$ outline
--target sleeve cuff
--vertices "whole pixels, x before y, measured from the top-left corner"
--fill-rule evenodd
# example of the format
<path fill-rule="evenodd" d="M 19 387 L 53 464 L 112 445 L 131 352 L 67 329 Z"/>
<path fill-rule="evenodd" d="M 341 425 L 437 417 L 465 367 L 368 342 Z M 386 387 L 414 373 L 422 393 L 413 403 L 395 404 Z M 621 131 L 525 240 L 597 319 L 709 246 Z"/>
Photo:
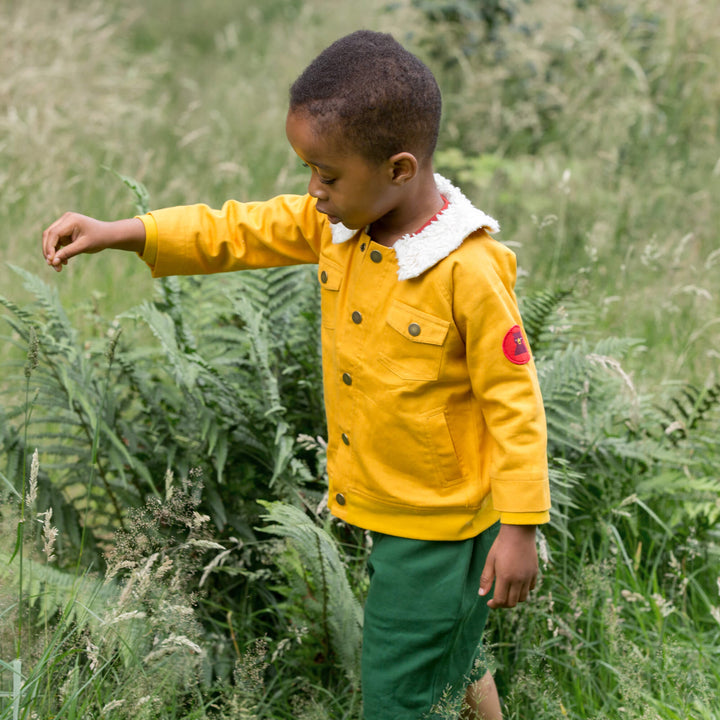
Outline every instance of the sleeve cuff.
<path fill-rule="evenodd" d="M 550 520 L 550 515 L 548 510 L 541 512 L 520 512 L 522 513 L 504 512 L 500 512 L 500 520 L 501 524 L 514 525 L 536 525 L 547 524 Z"/>
<path fill-rule="evenodd" d="M 156 222 L 151 214 L 146 214 L 137 217 L 144 223 L 146 236 L 144 249 L 140 257 L 152 270 L 156 264 L 158 247 L 158 231 Z"/>

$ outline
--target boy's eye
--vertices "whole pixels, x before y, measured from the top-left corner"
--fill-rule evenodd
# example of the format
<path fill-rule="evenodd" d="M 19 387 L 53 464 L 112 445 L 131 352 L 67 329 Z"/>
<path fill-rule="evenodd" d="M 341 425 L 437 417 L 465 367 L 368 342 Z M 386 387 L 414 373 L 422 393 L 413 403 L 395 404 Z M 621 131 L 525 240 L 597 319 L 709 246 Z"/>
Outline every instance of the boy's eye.
<path fill-rule="evenodd" d="M 335 178 L 323 178 L 318 172 L 318 176 L 320 180 L 321 184 L 331 185 L 335 182 Z M 308 164 L 303 162 L 302 167 L 310 169 L 314 171 L 314 168 Z"/>

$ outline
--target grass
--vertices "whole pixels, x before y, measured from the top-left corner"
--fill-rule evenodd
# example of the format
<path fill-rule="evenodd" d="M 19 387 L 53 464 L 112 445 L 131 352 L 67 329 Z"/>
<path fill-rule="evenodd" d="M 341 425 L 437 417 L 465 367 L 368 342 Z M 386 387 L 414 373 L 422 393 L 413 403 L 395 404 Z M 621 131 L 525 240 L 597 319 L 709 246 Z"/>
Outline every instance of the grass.
<path fill-rule="evenodd" d="M 663 3 L 650 0 L 625 3 L 582 3 L 584 9 L 533 2 L 521 10 L 522 20 L 504 34 L 502 53 L 492 51 L 483 56 L 483 72 L 470 62 L 458 65 L 463 92 L 450 99 L 448 133 L 463 137 L 478 155 L 451 156 L 445 166 L 463 168 L 466 181 L 475 180 L 475 198 L 501 220 L 504 238 L 516 243 L 531 286 L 574 283 L 602 310 L 601 327 L 645 339 L 650 349 L 634 368 L 653 382 L 683 376 L 703 383 L 716 367 L 720 345 L 720 271 L 718 245 L 720 174 L 718 133 L 720 92 L 714 78 L 720 63 L 717 35 L 718 8 L 692 3 Z M 487 98 L 486 102 L 467 102 L 467 98 Z"/>
<path fill-rule="evenodd" d="M 0 226 L 3 232 L 0 294 L 21 303 L 28 295 L 6 262 L 38 274 L 57 291 L 83 337 L 101 337 L 111 319 L 153 295 L 153 283 L 138 259 L 118 254 L 77 260 L 58 276 L 44 267 L 39 250 L 41 229 L 68 208 L 111 220 L 135 213 L 133 198 L 114 173 L 131 176 L 148 186 L 152 206 L 251 198 L 305 189 L 306 176 L 283 137 L 287 87 L 304 65 L 333 38 L 360 27 L 392 31 L 434 67 L 443 88 L 446 111 L 436 165 L 459 181 L 478 205 L 501 221 L 503 238 L 520 256 L 520 290 L 569 288 L 592 312 L 584 331 L 589 341 L 614 335 L 640 338 L 643 349 L 622 362 L 637 404 L 661 403 L 688 383 L 699 389 L 720 381 L 720 84 L 720 8 L 713 3 L 641 0 L 559 4 L 543 0 L 523 3 L 493 43 L 477 43 L 478 26 L 425 22 L 416 2 L 344 3 L 294 0 L 124 3 L 118 1 L 10 0 L 4 4 L 0 42 Z M 532 604 L 495 618 L 489 630 L 508 718 L 576 718 L 718 718 L 720 636 L 717 409 L 711 410 L 682 463 L 670 462 L 656 471 L 627 456 L 587 477 L 586 506 L 569 509 L 568 534 L 549 529 L 550 557 Z M 39 717 L 267 718 L 294 717 L 308 720 L 357 717 L 357 698 L 347 685 L 324 686 L 318 679 L 316 648 L 288 618 L 303 619 L 303 583 L 287 589 L 286 607 L 271 607 L 262 617 L 223 618 L 212 636 L 195 624 L 196 601 L 179 572 L 160 571 L 162 558 L 183 556 L 197 570 L 211 562 L 187 538 L 153 553 L 123 558 L 136 564 L 106 583 L 61 554 L 62 571 L 38 554 L 43 530 L 33 522 L 46 506 L 29 508 L 20 566 L 0 557 L 0 690 L 12 691 L 11 660 L 22 657 L 23 673 L 37 682 Z M 237 664 L 223 682 L 212 683 L 203 654 L 231 642 Z M 17 536 L 18 506 L 9 492 L 0 510 L 6 549 Z M 248 634 L 279 617 L 286 635 L 255 642 Z M 23 472 L 7 463 L 0 471 L 22 491 Z M 186 623 L 169 624 L 170 608 L 182 608 Z M 13 718 L 13 707 L 0 704 L 0 718 Z M 296 571 L 304 565 L 291 555 L 284 562 Z M 351 566 L 361 567 L 359 548 Z"/>
<path fill-rule="evenodd" d="M 4 244 L 3 258 L 34 272 L 45 272 L 38 248 L 41 230 L 68 208 L 110 220 L 134 214 L 133 200 L 107 168 L 138 179 L 150 189 L 153 207 L 195 202 L 218 204 L 228 197 L 261 197 L 287 189 L 301 190 L 304 175 L 285 139 L 284 124 L 287 88 L 301 68 L 326 44 L 327 36 L 343 34 L 366 22 L 379 29 L 390 29 L 394 18 L 382 12 L 382 2 L 349 5 L 339 14 L 332 3 L 214 1 L 203 7 L 158 0 L 134 8 L 121 3 L 49 3 L 44 0 L 10 3 L 3 23 L 0 59 L 6 71 L 0 90 L 0 104 L 7 109 L 0 118 Z M 73 268 L 56 284 L 64 301 L 87 305 L 90 299 L 105 311 L 117 312 L 135 305 L 137 298 L 151 294 L 151 280 L 134 259 L 118 255 L 111 264 L 93 257 Z M 6 267 L 0 267 L 0 286 L 7 287 L 14 279 Z"/>
<path fill-rule="evenodd" d="M 140 8 L 96 2 L 85 5 L 32 0 L 9 3 L 0 58 L 8 70 L 0 87 L 2 146 L 2 214 L 6 237 L 4 257 L 34 272 L 44 272 L 38 249 L 40 229 L 68 208 L 110 219 L 134 213 L 132 200 L 107 167 L 138 179 L 149 188 L 154 207 L 200 201 L 216 206 L 229 197 L 244 199 L 304 189 L 305 176 L 283 137 L 287 86 L 311 57 L 331 38 L 362 25 L 393 31 L 425 57 L 444 83 L 446 108 L 438 168 L 463 176 L 469 195 L 501 221 L 503 239 L 516 244 L 531 286 L 581 281 L 591 300 L 604 308 L 603 324 L 617 333 L 642 337 L 652 349 L 635 366 L 655 381 L 685 375 L 702 384 L 720 354 L 720 257 L 716 254 L 720 173 L 717 130 L 720 99 L 714 77 L 720 62 L 714 28 L 720 19 L 715 5 L 662 3 L 657 0 L 636 0 L 621 7 L 602 2 L 581 10 L 530 2 L 514 25 L 501 33 L 503 46 L 458 59 L 451 36 L 438 26 L 425 33 L 418 12 L 407 6 L 389 13 L 379 0 L 338 11 L 328 2 L 212 3 L 202 9 L 155 0 Z M 117 256 L 110 267 L 102 258 L 85 259 L 56 281 L 63 300 L 105 312 L 120 312 L 151 293 L 152 282 L 133 258 Z M 8 269 L 0 265 L 0 286 L 15 282 Z M 463 160 L 442 154 L 461 143 Z M 672 346 L 673 360 L 657 349 Z"/>

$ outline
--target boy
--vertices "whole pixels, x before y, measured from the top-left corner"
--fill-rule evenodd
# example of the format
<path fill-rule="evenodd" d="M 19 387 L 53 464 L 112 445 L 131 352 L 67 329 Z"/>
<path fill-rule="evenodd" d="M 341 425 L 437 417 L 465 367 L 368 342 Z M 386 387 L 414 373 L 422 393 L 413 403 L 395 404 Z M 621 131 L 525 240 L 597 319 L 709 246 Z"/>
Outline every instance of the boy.
<path fill-rule="evenodd" d="M 478 649 L 489 608 L 512 607 L 526 599 L 536 580 L 535 525 L 548 520 L 549 496 L 545 448 L 545 418 L 534 366 L 524 336 L 514 294 L 515 258 L 487 234 L 500 228 L 431 167 L 441 110 L 440 92 L 430 70 L 389 36 L 361 30 L 335 42 L 308 66 L 291 88 L 286 130 L 289 142 L 310 173 L 308 194 L 252 203 L 227 202 L 219 212 L 200 205 L 154 211 L 142 217 L 107 223 L 66 213 L 42 234 L 46 262 L 58 271 L 76 254 L 114 248 L 139 252 L 155 276 L 206 273 L 298 263 L 317 263 L 321 294 L 324 391 L 328 429 L 329 507 L 335 516 L 373 532 L 373 547 L 368 564 L 371 580 L 365 611 L 362 671 L 365 720 L 415 720 L 428 715 L 447 690 L 465 693 L 464 717 L 501 718 L 500 704 L 489 673 L 476 680 Z"/>

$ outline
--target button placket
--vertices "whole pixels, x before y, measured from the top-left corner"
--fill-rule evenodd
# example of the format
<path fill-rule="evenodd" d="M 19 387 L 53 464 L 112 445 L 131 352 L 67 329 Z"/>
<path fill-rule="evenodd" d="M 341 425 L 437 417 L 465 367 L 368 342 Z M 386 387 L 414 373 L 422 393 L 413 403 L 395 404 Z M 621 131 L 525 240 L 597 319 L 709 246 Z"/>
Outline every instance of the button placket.
<path fill-rule="evenodd" d="M 356 391 L 362 393 L 363 384 L 368 381 L 367 374 L 372 372 L 368 358 L 373 356 L 374 350 L 367 344 L 372 342 L 375 324 L 379 322 L 374 311 L 376 304 L 375 294 L 368 291 L 375 287 L 378 293 L 389 292 L 397 281 L 397 270 L 393 252 L 373 244 L 369 238 L 363 238 L 345 279 L 345 293 L 343 293 L 336 335 L 337 344 L 335 358 L 336 385 L 335 410 L 337 418 L 342 420 L 336 424 L 333 433 L 335 448 L 335 462 L 341 467 L 354 467 L 357 462 L 354 446 L 354 427 L 355 405 L 358 401 Z M 332 496 L 337 507 L 350 506 L 352 498 L 348 497 L 344 483 L 340 483 Z"/>

